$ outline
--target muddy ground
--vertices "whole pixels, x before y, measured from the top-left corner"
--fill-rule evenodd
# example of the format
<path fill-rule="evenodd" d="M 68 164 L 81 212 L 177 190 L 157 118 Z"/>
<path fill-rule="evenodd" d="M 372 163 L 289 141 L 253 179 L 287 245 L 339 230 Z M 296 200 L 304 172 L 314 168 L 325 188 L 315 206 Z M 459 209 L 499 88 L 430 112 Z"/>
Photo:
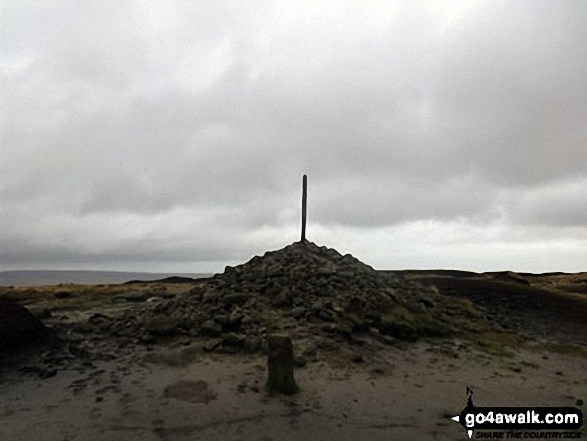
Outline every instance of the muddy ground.
<path fill-rule="evenodd" d="M 271 395 L 265 388 L 267 359 L 262 350 L 252 354 L 205 350 L 208 339 L 174 336 L 142 344 L 133 339 L 86 332 L 81 325 L 96 313 L 114 317 L 142 306 L 145 300 L 124 298 L 124 294 L 141 290 L 172 297 L 203 282 L 86 286 L 73 285 L 0 289 L 0 296 L 22 303 L 61 338 L 2 357 L 0 372 L 0 440 L 90 440 L 352 440 L 365 439 L 444 440 L 467 439 L 462 427 L 449 419 L 466 405 L 466 387 L 473 389 L 476 406 L 573 406 L 585 410 L 587 375 L 586 341 L 584 277 L 570 274 L 566 283 L 560 274 L 541 277 L 511 274 L 452 274 L 427 273 L 404 275 L 434 285 L 441 295 L 468 298 L 493 326 L 494 334 L 448 336 L 408 342 L 368 334 L 355 336 L 353 345 L 331 344 L 297 359 L 295 377 L 302 390 L 294 396 Z M 294 338 L 294 349 L 300 354 L 308 347 Z"/>

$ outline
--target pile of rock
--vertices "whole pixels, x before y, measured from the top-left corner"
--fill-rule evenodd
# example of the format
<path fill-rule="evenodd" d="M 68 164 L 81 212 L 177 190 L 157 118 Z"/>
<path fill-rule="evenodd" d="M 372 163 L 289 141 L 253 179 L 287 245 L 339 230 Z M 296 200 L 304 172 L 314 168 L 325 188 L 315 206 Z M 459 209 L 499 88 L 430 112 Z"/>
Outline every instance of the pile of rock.
<path fill-rule="evenodd" d="M 282 332 L 338 341 L 350 341 L 355 336 L 366 333 L 373 333 L 383 337 L 413 340 L 423 335 L 441 334 L 447 331 L 437 307 L 438 294 L 420 284 L 406 280 L 399 276 L 379 272 L 348 254 L 344 256 L 334 250 L 305 241 L 292 244 L 280 250 L 253 257 L 249 262 L 235 267 L 227 267 L 223 273 L 214 276 L 201 285 L 174 299 L 142 304 L 140 309 L 129 310 L 120 320 L 102 321 L 101 325 L 120 336 L 133 337 L 139 336 L 143 342 L 152 342 L 158 338 L 177 335 L 207 338 L 206 348 L 211 351 L 220 348 L 256 352 L 268 333 Z"/>

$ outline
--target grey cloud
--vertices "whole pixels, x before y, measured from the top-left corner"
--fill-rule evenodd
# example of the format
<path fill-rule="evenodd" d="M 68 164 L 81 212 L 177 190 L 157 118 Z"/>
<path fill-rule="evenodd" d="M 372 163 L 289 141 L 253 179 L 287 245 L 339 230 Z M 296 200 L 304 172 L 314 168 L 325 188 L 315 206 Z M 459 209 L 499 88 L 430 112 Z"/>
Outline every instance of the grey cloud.
<path fill-rule="evenodd" d="M 434 219 L 438 221 L 446 221 L 466 218 L 475 222 L 487 223 L 499 217 L 500 213 L 491 209 L 494 202 L 494 188 L 477 183 L 474 176 L 459 176 L 447 177 L 442 180 L 423 180 L 405 179 L 395 176 L 388 176 L 387 181 L 380 178 L 370 181 L 339 178 L 335 180 L 336 185 L 329 184 L 317 189 L 313 200 L 315 204 L 314 214 L 322 224 L 349 225 L 356 227 L 381 227 L 409 221 Z"/>
<path fill-rule="evenodd" d="M 511 220 L 516 223 L 531 225 L 540 225 L 549 227 L 570 228 L 585 228 L 587 224 L 587 212 L 584 207 L 587 199 L 587 176 L 582 179 L 561 181 L 529 189 L 517 189 L 504 192 L 501 198 L 501 204 L 507 211 Z"/>
<path fill-rule="evenodd" d="M 22 8 L 13 2 L 2 3 L 0 76 L 3 86 L 0 96 L 0 201 L 12 211 L 1 211 L 6 232 L 3 262 L 32 259 L 38 245 L 40 258 L 81 259 L 92 250 L 74 245 L 100 231 L 87 219 L 138 216 L 136 243 L 113 234 L 98 245 L 103 259 L 173 258 L 190 259 L 189 245 L 204 250 L 196 258 L 230 256 L 230 249 L 250 250 L 249 238 L 268 230 L 274 234 L 297 223 L 301 174 L 310 176 L 310 213 L 313 221 L 326 227 L 359 228 L 369 231 L 424 220 L 450 222 L 463 219 L 489 228 L 503 218 L 514 225 L 547 224 L 554 228 L 580 225 L 586 220 L 578 205 L 585 194 L 587 85 L 585 7 L 581 2 L 499 1 L 461 4 L 393 3 L 368 7 L 350 2 L 273 4 L 264 2 L 210 6 L 192 2 L 81 5 L 71 1 Z M 161 232 L 160 244 L 144 226 L 157 218 L 185 224 L 181 209 L 198 219 L 192 227 L 214 224 L 217 243 L 180 240 L 189 228 Z M 46 234 L 59 234 L 58 222 L 47 231 L 42 219 L 58 219 L 68 231 L 57 245 L 42 243 Z M 571 196 L 559 182 L 575 182 Z M 133 228 L 127 225 L 120 231 L 132 236 Z M 121 239 L 129 254 L 117 248 Z"/>

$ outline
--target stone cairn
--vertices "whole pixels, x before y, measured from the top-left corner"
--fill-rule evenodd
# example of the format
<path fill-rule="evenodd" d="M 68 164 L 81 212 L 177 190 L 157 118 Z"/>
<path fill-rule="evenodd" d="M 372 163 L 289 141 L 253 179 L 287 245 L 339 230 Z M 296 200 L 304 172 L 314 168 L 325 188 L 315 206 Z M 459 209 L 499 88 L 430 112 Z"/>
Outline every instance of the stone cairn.
<path fill-rule="evenodd" d="M 306 238 L 307 176 L 303 175 L 301 240 L 282 249 L 254 257 L 246 263 L 235 267 L 226 267 L 224 272 L 205 280 L 197 286 L 173 299 L 144 305 L 140 310 L 130 310 L 119 320 L 99 320 L 96 325 L 120 336 L 133 337 L 139 335 L 142 342 L 151 343 L 160 338 L 183 336 L 207 339 L 203 348 L 209 351 L 245 352 L 270 351 L 267 346 L 270 335 L 290 335 L 299 340 L 314 342 L 323 348 L 355 343 L 357 338 L 370 334 L 389 344 L 395 339 L 414 340 L 423 335 L 438 335 L 449 332 L 436 305 L 439 297 L 436 292 L 396 275 L 377 271 L 348 254 L 343 255 L 333 249 L 318 246 Z M 293 389 L 293 376 L 287 375 L 286 388 Z M 286 346 L 275 352 L 286 353 L 288 344 L 281 340 Z"/>
<path fill-rule="evenodd" d="M 129 310 L 121 319 L 105 322 L 104 326 L 117 335 L 128 337 L 140 336 L 141 341 L 149 343 L 163 337 L 183 335 L 208 339 L 207 350 L 227 349 L 257 352 L 268 335 L 289 330 L 313 339 L 323 337 L 341 343 L 351 341 L 355 336 L 368 333 L 409 340 L 413 340 L 423 335 L 433 335 L 445 332 L 446 328 L 437 310 L 438 294 L 416 283 L 399 276 L 379 272 L 348 254 L 343 256 L 336 250 L 318 246 L 307 240 L 289 245 L 282 249 L 254 257 L 245 264 L 226 268 L 224 272 L 205 280 L 199 285 L 171 300 L 143 304 L 139 310 Z"/>

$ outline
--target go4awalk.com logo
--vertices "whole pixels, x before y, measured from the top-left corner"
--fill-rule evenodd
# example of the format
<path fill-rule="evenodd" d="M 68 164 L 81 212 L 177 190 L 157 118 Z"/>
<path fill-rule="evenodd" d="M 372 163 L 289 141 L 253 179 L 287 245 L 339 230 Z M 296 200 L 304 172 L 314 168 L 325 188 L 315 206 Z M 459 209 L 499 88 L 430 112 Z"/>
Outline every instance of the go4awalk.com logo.
<path fill-rule="evenodd" d="M 491 438 L 560 439 L 576 439 L 581 438 L 581 433 L 577 431 L 583 425 L 583 416 L 581 410 L 571 407 L 476 407 L 472 400 L 473 391 L 467 386 L 467 392 L 468 398 L 466 407 L 457 415 L 451 418 L 462 425 L 467 432 L 468 437 L 472 438 L 475 430 L 487 430 L 500 431 L 492 434 Z M 481 435 L 475 438 L 485 437 Z"/>

